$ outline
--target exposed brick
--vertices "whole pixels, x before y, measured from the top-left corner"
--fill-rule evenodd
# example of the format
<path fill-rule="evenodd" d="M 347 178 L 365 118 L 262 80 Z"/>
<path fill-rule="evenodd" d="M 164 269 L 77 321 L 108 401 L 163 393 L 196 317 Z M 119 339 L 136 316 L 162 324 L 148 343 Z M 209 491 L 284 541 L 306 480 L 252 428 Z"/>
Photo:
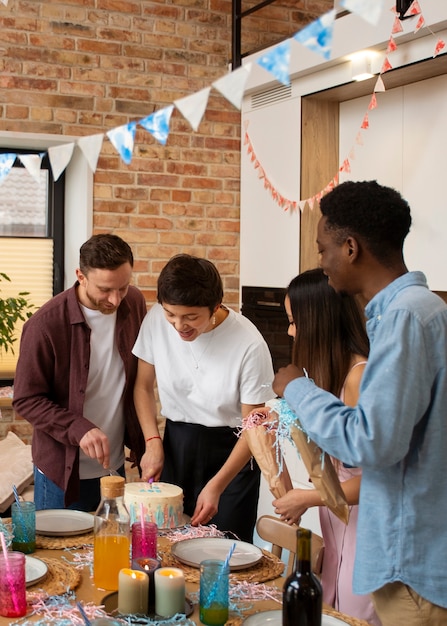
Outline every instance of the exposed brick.
<path fill-rule="evenodd" d="M 135 253 L 134 282 L 142 289 L 150 307 L 155 301 L 157 276 L 169 258 L 181 251 L 204 256 L 215 262 L 223 277 L 226 304 L 237 310 L 239 298 L 239 226 L 241 129 L 239 111 L 215 90 L 211 90 L 206 110 L 198 130 L 193 132 L 189 123 L 175 107 L 172 113 L 168 141 L 164 146 L 142 127 L 137 127 L 132 163 L 125 165 L 105 134 L 110 129 L 146 116 L 182 97 L 192 95 L 226 73 L 231 55 L 231 0 L 67 0 L 10 0 L 10 6 L 0 11 L 0 129 L 16 132 L 82 136 L 104 132 L 104 140 L 94 179 L 93 200 L 94 232 L 114 232 L 128 241 Z M 333 7 L 333 0 L 277 0 L 257 13 L 243 19 L 242 53 L 294 34 L 302 26 Z M 13 428 L 25 438 L 31 435 L 30 426 L 11 415 L 11 422 L 0 422 L 0 437 L 6 434 L 2 427 Z M 255 5 L 257 0 L 246 0 L 246 7 Z"/>

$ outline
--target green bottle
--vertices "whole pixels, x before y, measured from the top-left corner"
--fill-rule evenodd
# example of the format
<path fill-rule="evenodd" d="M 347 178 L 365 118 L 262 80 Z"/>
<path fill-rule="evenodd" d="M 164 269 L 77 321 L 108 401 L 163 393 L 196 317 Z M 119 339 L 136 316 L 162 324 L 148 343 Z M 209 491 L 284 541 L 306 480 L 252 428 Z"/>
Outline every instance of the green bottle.
<path fill-rule="evenodd" d="M 286 580 L 283 589 L 283 609 L 282 626 L 321 626 L 322 620 L 322 590 L 321 583 L 311 569 L 311 531 L 300 527 L 297 531 L 296 569 Z"/>

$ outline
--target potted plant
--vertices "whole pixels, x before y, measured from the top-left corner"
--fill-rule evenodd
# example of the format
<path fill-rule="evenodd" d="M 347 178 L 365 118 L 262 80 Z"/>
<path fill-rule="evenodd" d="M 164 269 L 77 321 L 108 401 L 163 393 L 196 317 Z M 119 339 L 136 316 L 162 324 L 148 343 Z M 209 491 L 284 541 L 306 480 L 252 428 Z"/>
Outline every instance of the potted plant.
<path fill-rule="evenodd" d="M 17 339 L 14 335 L 15 327 L 18 320 L 26 321 L 32 314 L 33 306 L 26 297 L 30 294 L 27 292 L 20 292 L 17 297 L 12 297 L 2 298 L 0 292 L 0 354 L 9 350 L 14 354 L 14 343 Z M 11 282 L 9 277 L 4 273 L 0 271 L 0 280 Z"/>

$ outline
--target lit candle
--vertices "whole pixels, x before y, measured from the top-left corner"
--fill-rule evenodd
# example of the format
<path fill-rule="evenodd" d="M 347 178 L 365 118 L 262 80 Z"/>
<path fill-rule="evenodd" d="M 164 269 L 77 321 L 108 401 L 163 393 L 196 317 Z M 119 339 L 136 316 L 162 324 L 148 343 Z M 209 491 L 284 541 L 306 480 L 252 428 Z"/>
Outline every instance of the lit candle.
<path fill-rule="evenodd" d="M 155 611 L 158 616 L 165 617 L 170 617 L 178 613 L 185 613 L 185 581 L 183 571 L 177 568 L 165 567 L 156 570 L 154 574 L 155 590 Z"/>
<path fill-rule="evenodd" d="M 161 564 L 159 560 L 150 558 L 139 558 L 132 560 L 132 569 L 145 572 L 149 578 L 148 605 L 148 614 L 150 615 L 155 612 L 155 590 L 154 575 L 155 571 L 161 567 Z"/>
<path fill-rule="evenodd" d="M 118 604 L 118 612 L 122 614 L 140 614 L 147 615 L 148 609 L 148 597 L 149 579 L 147 574 L 143 572 L 134 570 L 128 568 L 124 568 L 119 571 Z"/>

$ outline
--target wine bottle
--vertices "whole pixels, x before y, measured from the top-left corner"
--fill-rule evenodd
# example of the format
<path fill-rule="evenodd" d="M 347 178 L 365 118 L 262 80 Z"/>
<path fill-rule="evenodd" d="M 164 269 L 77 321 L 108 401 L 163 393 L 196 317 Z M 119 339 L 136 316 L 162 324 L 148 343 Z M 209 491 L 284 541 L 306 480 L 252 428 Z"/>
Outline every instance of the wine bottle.
<path fill-rule="evenodd" d="M 311 531 L 300 527 L 297 531 L 296 569 L 286 580 L 283 589 L 283 603 L 282 626 L 321 626 L 322 620 L 322 590 L 321 583 L 311 570 Z"/>

